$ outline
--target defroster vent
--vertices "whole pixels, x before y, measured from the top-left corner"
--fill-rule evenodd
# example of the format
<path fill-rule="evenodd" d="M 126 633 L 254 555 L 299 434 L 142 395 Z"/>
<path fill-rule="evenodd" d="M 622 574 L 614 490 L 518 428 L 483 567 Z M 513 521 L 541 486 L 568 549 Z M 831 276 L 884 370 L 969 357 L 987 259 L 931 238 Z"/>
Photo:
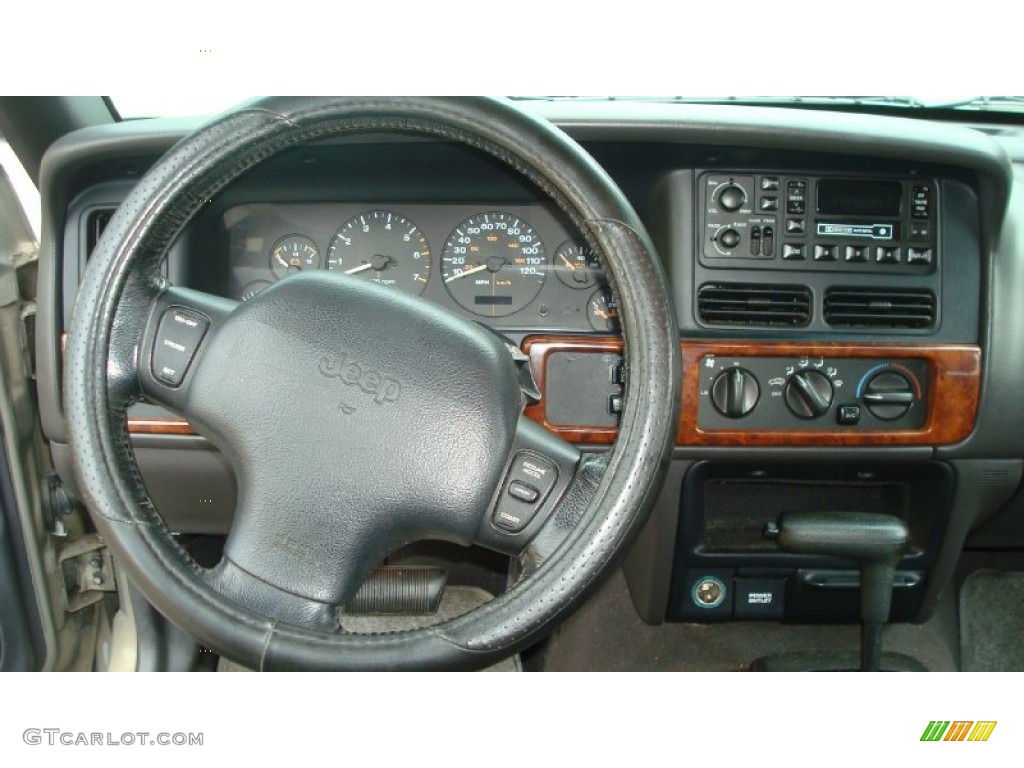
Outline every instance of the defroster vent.
<path fill-rule="evenodd" d="M 701 286 L 698 295 L 698 314 L 704 324 L 755 326 L 804 326 L 809 323 L 811 311 L 811 293 L 808 287 L 799 285 L 774 285 L 731 283 L 709 283 Z"/>
<path fill-rule="evenodd" d="M 849 327 L 899 328 L 923 329 L 934 327 L 936 317 L 936 296 L 927 290 L 848 287 L 833 287 L 826 292 L 824 302 L 824 318 L 827 323 L 834 326 Z"/>

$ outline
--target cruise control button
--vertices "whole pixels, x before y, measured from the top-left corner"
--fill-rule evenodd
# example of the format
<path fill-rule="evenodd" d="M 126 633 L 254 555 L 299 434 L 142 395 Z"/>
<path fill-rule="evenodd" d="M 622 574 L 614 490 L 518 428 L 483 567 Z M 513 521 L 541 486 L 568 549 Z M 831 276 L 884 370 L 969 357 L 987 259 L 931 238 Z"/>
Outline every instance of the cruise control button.
<path fill-rule="evenodd" d="M 194 311 L 175 307 L 165 311 L 161 319 L 155 336 L 151 359 L 151 371 L 155 378 L 172 386 L 179 386 L 183 380 L 198 348 L 209 327 L 209 320 L 204 316 Z"/>
<path fill-rule="evenodd" d="M 510 483 L 508 490 L 509 495 L 516 499 L 525 503 L 531 504 L 538 500 L 540 494 L 538 490 L 524 483 L 518 481 L 514 481 Z"/>
<path fill-rule="evenodd" d="M 499 498 L 499 503 L 491 518 L 493 525 L 510 533 L 518 533 L 526 529 L 541 508 L 556 482 L 558 474 L 556 463 L 532 451 L 522 451 L 515 456 L 510 467 L 504 492 Z"/>

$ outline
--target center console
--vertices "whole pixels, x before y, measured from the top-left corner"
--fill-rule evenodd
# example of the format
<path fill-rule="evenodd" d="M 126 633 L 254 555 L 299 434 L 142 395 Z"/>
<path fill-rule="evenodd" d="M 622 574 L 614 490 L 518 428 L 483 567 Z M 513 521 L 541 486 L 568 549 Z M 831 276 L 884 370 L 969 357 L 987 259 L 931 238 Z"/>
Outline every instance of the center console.
<path fill-rule="evenodd" d="M 655 198 L 656 242 L 671 272 L 679 316 L 683 372 L 677 447 L 692 464 L 678 477 L 677 508 L 660 514 L 676 516 L 665 618 L 671 621 L 858 621 L 860 572 L 854 561 L 784 551 L 763 532 L 785 513 L 885 515 L 907 526 L 910 544 L 895 573 L 892 620 L 908 621 L 919 617 L 949 524 L 956 477 L 949 463 L 928 460 L 928 449 L 963 442 L 974 429 L 980 393 L 982 363 L 978 322 L 981 281 L 978 203 L 972 186 L 938 169 L 898 167 L 688 169 L 668 175 Z M 618 338 L 585 340 L 568 336 L 527 338 L 525 346 L 545 395 L 529 415 L 566 439 L 589 444 L 612 443 L 626 377 Z M 886 448 L 923 448 L 916 461 L 885 462 Z M 829 450 L 831 461 L 819 461 L 814 453 L 795 454 L 806 447 Z"/>

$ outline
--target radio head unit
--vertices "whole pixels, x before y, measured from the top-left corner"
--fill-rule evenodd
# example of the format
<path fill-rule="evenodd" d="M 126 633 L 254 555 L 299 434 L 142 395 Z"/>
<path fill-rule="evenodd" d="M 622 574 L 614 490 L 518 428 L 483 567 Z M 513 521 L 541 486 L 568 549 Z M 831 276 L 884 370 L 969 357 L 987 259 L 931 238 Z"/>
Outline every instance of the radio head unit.
<path fill-rule="evenodd" d="M 934 271 L 939 259 L 938 227 L 939 201 L 935 179 L 800 175 L 787 172 L 712 172 L 699 175 L 699 258 L 707 268 L 767 268 L 922 274 Z"/>

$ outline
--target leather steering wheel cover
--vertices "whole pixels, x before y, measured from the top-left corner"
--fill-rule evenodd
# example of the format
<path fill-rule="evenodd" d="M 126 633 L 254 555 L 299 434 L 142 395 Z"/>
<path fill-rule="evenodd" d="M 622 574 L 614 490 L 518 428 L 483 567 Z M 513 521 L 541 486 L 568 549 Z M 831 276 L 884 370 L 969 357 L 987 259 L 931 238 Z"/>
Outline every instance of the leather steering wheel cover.
<path fill-rule="evenodd" d="M 504 100 L 449 98 L 274 98 L 247 103 L 218 118 L 175 146 L 149 171 L 122 204 L 93 255 L 79 292 L 67 348 L 65 400 L 76 474 L 95 522 L 118 560 L 147 597 L 170 620 L 218 652 L 258 669 L 364 669 L 477 668 L 528 645 L 574 607 L 597 582 L 643 521 L 670 460 L 678 416 L 681 368 L 677 326 L 663 271 L 639 218 L 608 176 L 575 142 L 545 121 L 525 114 Z M 201 580 L 199 567 L 180 549 L 150 501 L 135 464 L 124 413 L 134 394 L 130 355 L 136 354 L 142 329 L 118 320 L 138 315 L 160 285 L 158 264 L 176 235 L 208 198 L 259 162 L 297 144 L 336 136 L 383 131 L 426 135 L 472 146 L 501 160 L 533 180 L 570 217 L 600 256 L 621 301 L 621 321 L 630 375 L 619 437 L 611 452 L 586 464 L 551 524 L 570 530 L 563 544 L 528 577 L 491 602 L 459 618 L 426 629 L 383 635 L 320 634 L 287 626 L 252 613 L 218 595 Z"/>

